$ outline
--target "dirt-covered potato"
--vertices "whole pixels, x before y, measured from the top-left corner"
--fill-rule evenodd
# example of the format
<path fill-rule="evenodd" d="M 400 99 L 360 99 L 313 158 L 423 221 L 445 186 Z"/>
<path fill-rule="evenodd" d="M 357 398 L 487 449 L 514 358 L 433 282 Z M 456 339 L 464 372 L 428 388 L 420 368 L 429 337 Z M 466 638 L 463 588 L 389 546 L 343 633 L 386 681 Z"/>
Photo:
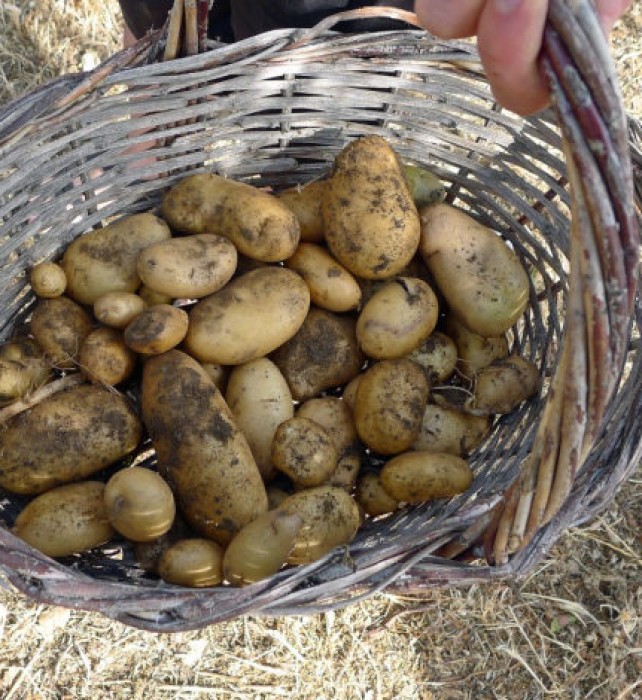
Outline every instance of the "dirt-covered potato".
<path fill-rule="evenodd" d="M 290 478 L 296 487 L 308 487 L 320 485 L 327 481 L 336 469 L 339 455 L 336 445 L 330 434 L 318 423 L 306 417 L 294 417 L 282 422 L 277 428 L 272 445 L 272 460 L 275 467 Z"/>
<path fill-rule="evenodd" d="M 30 284 L 35 295 L 42 298 L 53 298 L 61 296 L 65 291 L 67 284 L 67 280 L 65 272 L 61 266 L 53 262 L 44 262 L 34 266 L 30 273 Z"/>
<path fill-rule="evenodd" d="M 420 432 L 412 446 L 413 450 L 454 454 L 458 456 L 465 456 L 481 443 L 490 432 L 491 422 L 487 416 L 477 416 L 452 408 L 428 403 L 425 409 Z"/>
<path fill-rule="evenodd" d="M 532 362 L 520 356 L 513 355 L 494 362 L 480 371 L 476 376 L 473 396 L 466 403 L 466 409 L 482 415 L 511 413 L 524 401 L 537 394 L 541 387 L 541 377 L 537 366 Z"/>
<path fill-rule="evenodd" d="M 80 369 L 84 377 L 94 383 L 116 386 L 130 378 L 136 367 L 136 354 L 125 344 L 122 333 L 115 328 L 105 327 L 99 327 L 91 332 L 84 341 L 80 349 L 79 358 Z"/>
<path fill-rule="evenodd" d="M 80 347 L 92 329 L 92 321 L 88 313 L 78 304 L 66 297 L 55 297 L 57 298 L 39 300 L 34 309 L 30 323 L 30 329 L 36 341 L 51 362 L 60 369 L 70 369 L 77 366 Z"/>
<path fill-rule="evenodd" d="M 66 250 L 61 263 L 67 278 L 67 295 L 82 304 L 93 304 L 97 298 L 109 292 L 118 291 L 135 292 L 141 283 L 137 271 L 137 258 L 143 248 L 170 237 L 169 227 L 162 219 L 150 213 L 141 213 L 125 217 L 100 229 L 92 231 L 75 240 Z"/>
<path fill-rule="evenodd" d="M 290 188 L 279 193 L 278 197 L 297 217 L 300 227 L 300 237 L 302 241 L 315 242 L 321 242 L 324 237 L 324 226 L 321 211 L 322 194 L 326 186 L 325 180 L 315 180 L 301 186 Z"/>
<path fill-rule="evenodd" d="M 312 306 L 298 332 L 272 355 L 272 359 L 282 372 L 296 401 L 304 401 L 332 388 L 339 387 L 351 380 L 360 371 L 364 358 L 357 344 L 354 319 L 347 316 L 340 316 Z"/>
<path fill-rule="evenodd" d="M 294 408 L 291 393 L 285 379 L 276 365 L 267 358 L 260 358 L 232 368 L 225 393 L 225 398 L 238 427 L 247 439 L 263 479 L 267 481 L 274 477 L 276 472 L 272 459 L 272 445 L 276 431 L 280 424 L 294 416 Z"/>
<path fill-rule="evenodd" d="M 446 329 L 449 337 L 453 339 L 457 348 L 457 369 L 465 377 L 472 378 L 482 369 L 496 360 L 507 356 L 509 351 L 508 339 L 505 333 L 498 336 L 484 337 L 470 330 L 453 315 L 448 315 L 446 321 Z"/>
<path fill-rule="evenodd" d="M 147 288 L 174 298 L 201 298 L 213 293 L 224 286 L 234 274 L 237 262 L 237 252 L 235 247 L 226 237 L 205 233 L 165 240 L 147 247 L 138 255 L 137 268 L 138 274 Z"/>
<path fill-rule="evenodd" d="M 383 360 L 370 367 L 362 376 L 357 388 L 354 411 L 355 425 L 360 438 L 370 448 L 381 455 L 390 455 L 397 454 L 409 449 L 418 436 L 429 392 L 427 381 L 423 370 L 414 362 L 404 359 L 397 360 Z"/>
<path fill-rule="evenodd" d="M 185 177 L 165 194 L 162 205 L 162 215 L 172 227 L 182 232 L 191 234 L 212 233 L 226 237 L 233 243 L 239 252 L 251 258 L 267 262 L 283 261 L 293 254 L 301 238 L 299 223 L 294 213 L 274 195 L 250 185 L 208 173 L 200 173 Z"/>
<path fill-rule="evenodd" d="M 123 336 L 125 344 L 134 352 L 144 355 L 154 355 L 163 353 L 175 347 L 182 342 L 188 331 L 188 315 L 183 309 L 167 304 L 159 304 L 146 308 L 131 321 L 125 329 Z"/>
<path fill-rule="evenodd" d="M 375 472 L 367 472 L 360 476 L 357 482 L 355 496 L 356 501 L 367 515 L 374 517 L 394 512 L 400 505 L 398 501 L 391 496 L 382 486 L 379 474 Z"/>
<path fill-rule="evenodd" d="M 173 543 L 163 552 L 159 560 L 157 569 L 159 575 L 165 582 L 185 587 L 191 587 L 195 588 L 216 586 L 223 581 L 223 548 L 215 542 L 208 539 L 196 538 L 188 538 Z"/>
<path fill-rule="evenodd" d="M 104 325 L 122 330 L 138 315 L 146 308 L 147 304 L 139 295 L 128 292 L 111 292 L 97 298 L 93 305 L 93 309 L 94 315 L 98 321 Z"/>
<path fill-rule="evenodd" d="M 343 489 L 330 486 L 319 486 L 300 491 L 286 498 L 277 509 L 289 515 L 298 515 L 303 519 L 303 524 L 295 539 L 294 545 L 287 559 L 288 564 L 307 564 L 317 560 L 338 546 L 348 544 L 354 537 L 360 524 L 360 516 L 359 509 L 354 499 Z"/>
<path fill-rule="evenodd" d="M 221 394 L 196 360 L 177 349 L 147 359 L 144 366 L 141 398 L 143 419 L 157 454 L 159 472 L 171 484 L 179 507 L 187 523 L 202 535 L 226 544 L 239 529 L 267 510 L 267 497 L 264 484 L 247 440 L 238 428 L 230 411 Z"/>
<path fill-rule="evenodd" d="M 234 537 L 225 550 L 223 561 L 224 578 L 231 584 L 237 586 L 247 585 L 261 580 L 277 572 L 285 563 L 291 551 L 298 533 L 303 523 L 302 517 L 297 514 L 287 514 L 278 510 L 273 510 L 260 515 L 257 519 L 243 527 Z"/>
<path fill-rule="evenodd" d="M 29 394 L 47 383 L 53 376 L 53 371 L 50 362 L 45 359 L 41 349 L 33 339 L 23 338 L 10 341 L 0 345 L 0 407 L 13 402 Z"/>
<path fill-rule="evenodd" d="M 104 484 L 96 481 L 87 481 L 58 487 L 41 494 L 35 498 L 19 513 L 12 531 L 17 536 L 39 551 L 51 557 L 63 557 L 89 550 L 109 541 L 115 534 L 108 520 L 103 501 Z"/>
<path fill-rule="evenodd" d="M 141 438 L 142 427 L 139 419 L 124 397 L 113 390 L 96 385 L 80 385 L 56 393 L 27 410 L 9 419 L 0 429 L 0 486 L 12 492 L 22 494 L 37 494 L 62 484 L 83 479 L 113 464 L 135 450 Z"/>
<path fill-rule="evenodd" d="M 452 376 L 457 365 L 458 355 L 457 345 L 451 337 L 439 331 L 433 331 L 418 347 L 408 354 L 407 358 L 419 364 L 425 371 L 430 386 L 446 381 Z"/>
<path fill-rule="evenodd" d="M 529 280 L 525 270 L 516 254 L 499 235 L 481 224 L 467 214 L 445 203 L 425 207 L 421 212 L 421 235 L 420 252 L 446 301 L 451 312 L 469 329 L 482 336 L 498 336 L 506 332 L 523 314 L 529 298 Z"/>
<path fill-rule="evenodd" d="M 460 457 L 451 454 L 416 451 L 406 453 L 393 457 L 383 468 L 380 474 L 381 483 L 388 494 L 393 498 L 403 503 L 416 504 L 432 500 L 450 498 L 466 491 L 472 483 L 473 475 L 468 463 Z"/>
<path fill-rule="evenodd" d="M 396 153 L 387 141 L 381 137 L 372 135 L 352 140 L 337 156 L 322 198 L 322 214 L 325 226 L 325 239 L 330 250 L 336 259 L 354 275 L 368 279 L 384 279 L 398 274 L 410 262 L 418 248 L 420 232 L 419 216 L 406 182 Z"/>
<path fill-rule="evenodd" d="M 438 309 L 437 298 L 428 284 L 421 279 L 399 277 L 386 284 L 373 295 L 360 311 L 356 327 L 357 340 L 364 354 L 373 359 L 394 359 L 403 357 L 418 347 L 434 330 L 438 317 Z"/>
<path fill-rule="evenodd" d="M 334 312 L 346 312 L 356 308 L 359 304 L 361 297 L 361 290 L 355 278 L 341 265 L 332 257 L 328 251 L 319 245 L 304 242 L 299 245 L 294 255 L 285 261 L 286 266 L 299 274 L 304 279 L 310 290 L 311 302 L 318 307 Z"/>
<path fill-rule="evenodd" d="M 168 484 L 158 473 L 146 468 L 134 466 L 116 472 L 107 482 L 104 493 L 105 508 L 109 521 L 115 530 L 126 538 L 134 542 L 147 542 L 155 540 L 166 534 L 173 524 L 176 512 L 174 496 Z"/>
<path fill-rule="evenodd" d="M 265 356 L 287 341 L 299 330 L 308 312 L 310 301 L 309 289 L 301 277 L 293 271 L 275 266 L 254 270 L 234 279 L 222 289 L 197 303 L 190 312 L 189 327 L 184 346 L 186 351 L 200 361 L 228 365 L 238 365 Z"/>

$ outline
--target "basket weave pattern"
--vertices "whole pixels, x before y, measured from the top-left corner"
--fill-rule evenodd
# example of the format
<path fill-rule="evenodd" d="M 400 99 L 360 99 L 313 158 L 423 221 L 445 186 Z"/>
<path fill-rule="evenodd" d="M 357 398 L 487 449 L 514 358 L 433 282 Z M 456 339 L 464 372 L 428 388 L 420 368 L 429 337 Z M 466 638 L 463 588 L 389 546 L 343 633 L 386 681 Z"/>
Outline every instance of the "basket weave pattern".
<path fill-rule="evenodd" d="M 510 338 L 514 349 L 537 363 L 544 379 L 544 394 L 497 422 L 489 439 L 472 456 L 473 488 L 448 503 L 414 507 L 366 525 L 353 543 L 308 566 L 292 569 L 244 589 L 187 590 L 162 584 L 139 571 L 126 545 L 56 562 L 39 554 L 4 529 L 0 529 L 0 565 L 12 583 L 36 600 L 97 611 L 131 625 L 162 632 L 195 628 L 244 614 L 290 614 L 332 609 L 385 588 L 408 591 L 524 575 L 541 559 L 566 528 L 589 518 L 602 509 L 642 457 L 642 362 L 639 351 L 642 306 L 637 296 L 639 253 L 635 201 L 640 202 L 640 127 L 624 118 L 608 51 L 589 1 L 551 2 L 542 64 L 552 86 L 555 110 L 524 120 L 496 107 L 474 51 L 468 43 L 438 41 L 419 30 L 343 35 L 331 31 L 333 19 L 311 30 L 279 30 L 187 58 L 157 62 L 163 36 L 151 36 L 86 75 L 65 77 L 9 105 L 0 115 L 0 337 L 5 340 L 28 317 L 33 301 L 25 272 L 36 262 L 57 257 L 71 240 L 111 218 L 158 206 L 163 189 L 192 172 L 214 171 L 252 184 L 282 188 L 325 175 L 339 149 L 356 136 L 376 133 L 388 138 L 403 159 L 431 168 L 447 185 L 448 199 L 502 234 L 517 251 L 531 278 L 531 304 Z M 0 516 L 9 527 L 23 503 L 3 493 Z"/>

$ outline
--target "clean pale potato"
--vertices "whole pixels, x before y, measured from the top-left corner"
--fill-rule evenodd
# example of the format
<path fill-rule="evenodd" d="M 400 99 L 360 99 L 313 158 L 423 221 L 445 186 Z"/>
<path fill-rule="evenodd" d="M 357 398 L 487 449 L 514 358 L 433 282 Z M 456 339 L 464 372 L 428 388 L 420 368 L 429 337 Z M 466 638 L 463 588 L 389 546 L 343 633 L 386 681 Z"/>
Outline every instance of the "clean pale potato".
<path fill-rule="evenodd" d="M 407 355 L 407 358 L 419 364 L 424 370 L 431 386 L 445 381 L 452 376 L 457 365 L 458 355 L 457 345 L 451 337 L 439 331 L 433 331 L 420 345 Z"/>
<path fill-rule="evenodd" d="M 490 432 L 491 422 L 487 416 L 478 416 L 452 408 L 428 403 L 426 407 L 423 418 L 420 433 L 412 446 L 413 450 L 454 454 L 458 456 L 465 456 L 478 446 Z"/>
<path fill-rule="evenodd" d="M 326 180 L 315 180 L 301 186 L 290 188 L 281 192 L 277 196 L 297 217 L 300 227 L 300 237 L 302 241 L 315 242 L 321 242 L 324 238 L 324 225 L 321 210 L 322 195 L 326 186 Z"/>
<path fill-rule="evenodd" d="M 223 548 L 217 543 L 207 539 L 197 538 L 188 538 L 177 541 L 164 550 L 159 560 L 157 569 L 160 577 L 165 582 L 180 586 L 197 588 L 218 586 L 223 580 Z"/>
<path fill-rule="evenodd" d="M 80 349 L 79 360 L 81 372 L 86 379 L 94 383 L 115 386 L 125 381 L 131 377 L 136 367 L 136 354 L 126 345 L 121 332 L 114 328 L 106 327 L 99 327 L 91 332 L 84 341 Z"/>
<path fill-rule="evenodd" d="M 107 326 L 122 330 L 138 315 L 146 308 L 147 304 L 139 295 L 128 292 L 111 292 L 97 298 L 93 305 L 93 309 L 94 315 L 99 322 Z"/>
<path fill-rule="evenodd" d="M 521 403 L 537 394 L 541 387 L 541 376 L 536 365 L 525 358 L 516 355 L 512 355 L 496 361 L 478 372 L 476 376 L 473 396 L 466 403 L 466 409 L 482 415 L 510 413 L 518 407 Z"/>
<path fill-rule="evenodd" d="M 53 262 L 44 262 L 37 265 L 31 270 L 30 277 L 30 283 L 34 293 L 37 296 L 43 298 L 54 298 L 62 295 L 66 289 L 67 283 L 67 279 L 64 269 L 59 265 Z"/>
<path fill-rule="evenodd" d="M 155 355 L 163 353 L 179 345 L 185 337 L 188 331 L 188 315 L 183 309 L 167 304 L 159 304 L 146 308 L 131 321 L 125 329 L 123 334 L 125 345 L 135 352 L 144 355 Z"/>

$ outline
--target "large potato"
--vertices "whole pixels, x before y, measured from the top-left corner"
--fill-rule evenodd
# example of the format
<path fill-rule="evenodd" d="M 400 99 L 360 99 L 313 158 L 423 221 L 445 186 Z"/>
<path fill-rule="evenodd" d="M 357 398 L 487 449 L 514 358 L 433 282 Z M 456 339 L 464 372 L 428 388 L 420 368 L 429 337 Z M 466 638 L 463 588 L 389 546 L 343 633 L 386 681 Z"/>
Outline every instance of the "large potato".
<path fill-rule="evenodd" d="M 92 549 L 109 541 L 115 534 L 109 522 L 104 505 L 104 484 L 96 481 L 86 481 L 58 487 L 36 497 L 19 513 L 12 531 L 16 535 L 38 550 L 51 557 L 62 557 Z"/>
<path fill-rule="evenodd" d="M 419 435 L 412 446 L 413 450 L 445 453 L 464 456 L 472 451 L 489 433 L 491 426 L 491 420 L 486 416 L 477 416 L 451 408 L 428 404 L 425 410 Z"/>
<path fill-rule="evenodd" d="M 200 361 L 225 365 L 238 365 L 265 356 L 290 339 L 299 330 L 308 312 L 310 301 L 309 289 L 301 277 L 292 271 L 275 266 L 257 269 L 236 278 L 216 293 L 199 301 L 190 312 L 189 328 L 184 345 L 186 351 Z"/>
<path fill-rule="evenodd" d="M 186 177 L 167 192 L 162 202 L 162 215 L 174 228 L 185 233 L 212 233 L 221 235 L 233 242 L 239 252 L 251 258 L 267 262 L 275 262 L 284 260 L 293 254 L 299 242 L 300 236 L 299 222 L 293 212 L 275 196 L 252 186 L 213 174 L 201 173 Z"/>
<path fill-rule="evenodd" d="M 177 498 L 177 503 L 189 525 L 204 536 L 225 545 L 239 529 L 267 510 L 267 496 L 260 473 L 246 439 L 238 428 L 230 411 L 221 394 L 196 360 L 176 349 L 147 359 L 144 367 L 142 385 L 142 408 L 143 418 L 157 455 L 159 471 L 169 482 Z"/>
<path fill-rule="evenodd" d="M 197 234 L 163 241 L 147 247 L 140 253 L 137 263 L 137 271 L 143 283 L 150 289 L 173 298 L 201 298 L 213 293 L 225 285 L 233 275 L 237 265 L 237 250 L 227 238 L 211 234 Z"/>
<path fill-rule="evenodd" d="M 141 249 L 170 237 L 170 229 L 164 221 L 150 213 L 142 213 L 129 216 L 102 228 L 90 232 L 77 239 L 66 249 L 61 263 L 67 278 L 67 294 L 75 300 L 83 304 L 93 304 L 97 298 L 109 292 L 118 291 L 135 292 L 141 284 L 137 271 L 137 260 Z"/>
<path fill-rule="evenodd" d="M 421 209 L 421 236 L 420 251 L 450 309 L 469 329 L 482 336 L 497 336 L 507 331 L 520 317 L 524 311 L 529 297 L 529 279 L 517 255 L 498 235 L 463 212 L 445 203 L 441 203 Z"/>
<path fill-rule="evenodd" d="M 142 427 L 140 421 L 125 399 L 116 391 L 96 385 L 81 385 L 55 393 L 31 408 L 9 419 L 0 429 L 0 486 L 12 492 L 22 494 L 37 494 L 62 484 L 83 479 L 116 462 L 134 450 L 141 439 Z"/>
<path fill-rule="evenodd" d="M 334 166 L 323 195 L 322 210 L 327 245 L 337 260 L 356 276 L 371 279 L 389 278 L 400 272 L 410 262 L 418 248 L 420 232 L 419 217 L 396 154 L 386 140 L 378 136 L 366 136 L 353 141 L 344 148 L 335 160 Z"/>
<path fill-rule="evenodd" d="M 359 315 L 356 327 L 357 340 L 364 354 L 373 359 L 396 359 L 406 355 L 418 347 L 434 330 L 438 317 L 438 306 L 436 296 L 428 284 L 421 279 L 400 277 L 385 285 L 372 296 L 362 309 Z"/>
<path fill-rule="evenodd" d="M 268 480 L 274 477 L 276 472 L 271 453 L 274 436 L 279 425 L 295 415 L 292 396 L 285 379 L 276 365 L 266 357 L 234 367 L 230 373 L 225 394 L 226 401 L 233 414 L 238 427 L 247 439 L 263 479 Z"/>

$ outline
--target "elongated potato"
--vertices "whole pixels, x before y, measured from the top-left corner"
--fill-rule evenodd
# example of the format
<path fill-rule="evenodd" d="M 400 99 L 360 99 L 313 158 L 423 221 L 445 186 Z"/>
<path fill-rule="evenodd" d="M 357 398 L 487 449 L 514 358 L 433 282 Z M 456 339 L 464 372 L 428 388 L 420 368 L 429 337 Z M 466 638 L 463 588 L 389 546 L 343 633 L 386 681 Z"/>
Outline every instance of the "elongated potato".
<path fill-rule="evenodd" d="M 469 329 L 482 336 L 499 336 L 508 330 L 520 317 L 524 311 L 529 297 L 529 279 L 517 255 L 498 235 L 463 212 L 445 203 L 441 203 L 421 209 L 421 236 L 420 251 L 451 311 Z"/>
<path fill-rule="evenodd" d="M 162 216 L 177 230 L 191 234 L 212 233 L 224 236 L 234 243 L 239 252 L 251 258 L 267 262 L 283 261 L 293 254 L 299 242 L 300 234 L 299 222 L 293 212 L 275 196 L 252 186 L 213 174 L 202 173 L 186 177 L 167 192 L 162 202 Z"/>
<path fill-rule="evenodd" d="M 414 450 L 453 454 L 459 456 L 464 456 L 471 452 L 489 433 L 491 426 L 491 422 L 487 416 L 477 416 L 458 410 L 433 404 L 428 404 L 425 409 L 420 432 L 412 446 Z"/>
<path fill-rule="evenodd" d="M 237 250 L 227 238 L 211 234 L 196 234 L 162 241 L 147 247 L 138 255 L 137 270 L 142 281 L 148 288 L 174 298 L 201 298 L 213 293 L 224 286 L 234 274 L 237 262 Z"/>
<path fill-rule="evenodd" d="M 299 222 L 301 241 L 320 242 L 324 240 L 324 226 L 321 211 L 322 194 L 326 186 L 326 180 L 316 180 L 300 186 L 281 191 L 277 196 L 296 216 Z"/>
<path fill-rule="evenodd" d="M 207 539 L 195 538 L 186 538 L 171 544 L 160 556 L 157 569 L 159 575 L 165 582 L 186 587 L 200 588 L 216 586 L 223 581 L 223 548 L 217 543 Z"/>
<path fill-rule="evenodd" d="M 12 532 L 36 549 L 51 557 L 63 557 L 89 550 L 109 541 L 115 534 L 108 520 L 103 501 L 104 484 L 96 481 L 87 481 L 58 487 L 36 497 L 19 513 Z"/>
<path fill-rule="evenodd" d="M 402 503 L 417 504 L 432 500 L 450 498 L 467 490 L 471 485 L 473 478 L 472 470 L 464 459 L 450 454 L 417 451 L 402 454 L 392 458 L 384 467 L 380 474 L 381 483 L 388 495 Z"/>
<path fill-rule="evenodd" d="M 189 328 L 184 345 L 186 351 L 200 361 L 226 365 L 239 365 L 265 356 L 287 341 L 299 330 L 307 315 L 310 302 L 309 289 L 301 277 L 292 271 L 277 266 L 261 268 L 247 273 L 233 280 L 216 293 L 199 301 L 189 313 Z"/>
<path fill-rule="evenodd" d="M 185 519 L 197 532 L 225 545 L 239 529 L 267 510 L 267 496 L 261 476 L 247 441 L 235 423 L 232 414 L 219 391 L 197 361 L 180 351 L 172 350 L 147 360 L 143 370 L 142 393 L 142 409 L 143 419 L 157 454 L 159 471 L 171 485 Z"/>
<path fill-rule="evenodd" d="M 323 195 L 322 210 L 327 245 L 337 260 L 356 276 L 368 279 L 385 279 L 398 274 L 412 259 L 418 247 L 420 234 L 419 216 L 403 174 L 398 157 L 386 140 L 379 136 L 366 136 L 350 142 L 338 155 Z"/>
<path fill-rule="evenodd" d="M 10 419 L 0 428 L 0 486 L 12 492 L 22 494 L 37 494 L 59 485 L 83 479 L 116 462 L 134 450 L 141 439 L 142 429 L 140 421 L 125 399 L 118 392 L 96 385 L 80 385 L 57 393 Z"/>
<path fill-rule="evenodd" d="M 528 360 L 519 356 L 513 355 L 494 362 L 483 369 L 477 374 L 474 389 L 474 394 L 466 404 L 466 409 L 482 415 L 511 413 L 524 401 L 538 393 L 541 386 L 541 377 L 537 366 Z"/>
<path fill-rule="evenodd" d="M 82 344 L 79 355 L 80 368 L 83 376 L 91 382 L 111 386 L 115 386 L 130 378 L 136 367 L 136 355 L 125 343 L 121 332 L 113 328 L 107 327 L 99 327 L 92 331 Z"/>
<path fill-rule="evenodd" d="M 137 271 L 137 259 L 140 251 L 147 246 L 170 237 L 170 229 L 164 221 L 150 213 L 142 213 L 129 216 L 102 228 L 90 232 L 77 239 L 66 249 L 61 263 L 67 278 L 67 295 L 82 304 L 93 304 L 97 298 L 107 293 L 116 291 L 135 292 L 141 283 Z"/>
<path fill-rule="evenodd" d="M 225 398 L 238 427 L 247 439 L 263 479 L 267 481 L 274 477 L 276 472 L 272 458 L 272 445 L 277 428 L 283 422 L 293 417 L 294 411 L 292 396 L 286 381 L 277 366 L 267 358 L 260 358 L 233 368 L 228 379 Z"/>

